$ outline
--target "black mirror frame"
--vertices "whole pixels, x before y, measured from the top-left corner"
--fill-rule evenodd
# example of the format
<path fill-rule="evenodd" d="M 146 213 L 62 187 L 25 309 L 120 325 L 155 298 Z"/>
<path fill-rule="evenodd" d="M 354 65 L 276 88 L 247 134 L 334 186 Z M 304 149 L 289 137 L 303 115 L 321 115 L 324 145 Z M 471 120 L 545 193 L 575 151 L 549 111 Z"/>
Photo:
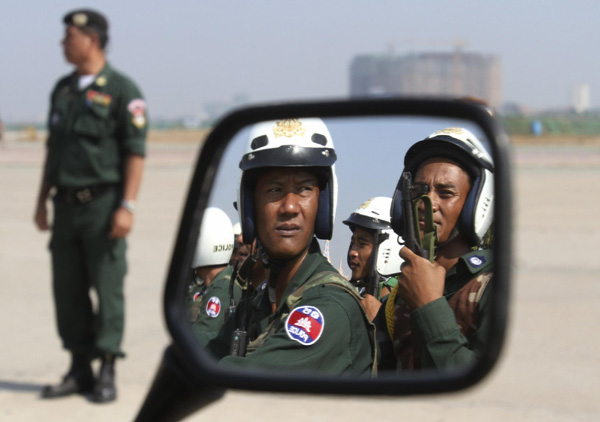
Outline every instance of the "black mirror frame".
<path fill-rule="evenodd" d="M 190 383 L 199 386 L 213 385 L 218 388 L 229 388 L 251 390 L 329 394 L 405 395 L 454 391 L 466 388 L 478 382 L 492 369 L 500 354 L 507 325 L 509 291 L 511 275 L 512 225 L 511 182 L 508 138 L 498 120 L 492 117 L 488 108 L 470 100 L 409 98 L 382 98 L 264 105 L 237 110 L 224 117 L 208 136 L 200 153 L 185 205 L 168 274 L 164 298 L 164 309 L 167 325 L 174 342 L 171 351 L 176 356 Z M 347 117 L 366 116 L 398 116 L 409 115 L 464 119 L 477 123 L 490 141 L 492 154 L 495 162 L 495 226 L 494 241 L 495 276 L 492 284 L 493 304 L 491 314 L 491 337 L 485 352 L 475 364 L 457 371 L 409 373 L 400 377 L 393 374 L 385 374 L 375 379 L 314 376 L 295 374 L 267 374 L 256 371 L 240 373 L 215 369 L 214 363 L 207 363 L 197 358 L 205 353 L 195 339 L 191 329 L 186 329 L 187 316 L 182 303 L 181 293 L 189 281 L 188 276 L 200 224 L 215 178 L 220 160 L 230 140 L 241 128 L 259 121 L 295 117 Z"/>

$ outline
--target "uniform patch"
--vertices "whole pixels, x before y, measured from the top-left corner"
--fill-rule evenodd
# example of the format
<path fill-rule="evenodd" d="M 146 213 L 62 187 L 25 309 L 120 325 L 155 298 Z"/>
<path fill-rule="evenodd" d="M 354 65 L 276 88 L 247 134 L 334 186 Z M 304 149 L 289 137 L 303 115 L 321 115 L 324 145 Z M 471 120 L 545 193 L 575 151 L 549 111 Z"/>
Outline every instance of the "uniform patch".
<path fill-rule="evenodd" d="M 132 117 L 132 121 L 133 125 L 139 129 L 143 128 L 146 124 L 146 104 L 144 100 L 140 99 L 134 99 L 128 104 L 127 109 L 131 113 Z"/>
<path fill-rule="evenodd" d="M 473 256 L 469 258 L 469 260 L 470 264 L 474 267 L 478 267 L 482 265 L 486 262 L 486 260 L 484 256 Z"/>
<path fill-rule="evenodd" d="M 193 302 L 196 302 L 201 295 L 201 293 L 200 292 L 196 292 L 195 294 L 194 292 L 193 298 Z"/>
<path fill-rule="evenodd" d="M 108 106 L 111 104 L 112 100 L 112 96 L 108 94 L 103 93 L 93 90 L 88 90 L 86 98 L 88 103 L 92 103 L 97 104 L 104 106 Z"/>
<path fill-rule="evenodd" d="M 218 297 L 214 296 L 208 300 L 206 308 L 206 312 L 210 317 L 215 318 L 219 315 L 221 308 L 221 303 Z"/>
<path fill-rule="evenodd" d="M 292 310 L 286 319 L 285 328 L 289 338 L 305 346 L 309 346 L 317 342 L 321 335 L 324 327 L 324 317 L 317 307 L 310 306 L 301 306 Z"/>

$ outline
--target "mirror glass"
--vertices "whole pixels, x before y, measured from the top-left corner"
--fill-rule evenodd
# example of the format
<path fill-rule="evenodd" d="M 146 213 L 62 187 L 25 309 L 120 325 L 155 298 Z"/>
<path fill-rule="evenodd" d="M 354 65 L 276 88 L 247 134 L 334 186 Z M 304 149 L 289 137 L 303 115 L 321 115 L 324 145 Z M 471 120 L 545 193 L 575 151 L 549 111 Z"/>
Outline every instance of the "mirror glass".
<path fill-rule="evenodd" d="M 466 292 L 461 288 L 474 277 L 465 279 L 467 264 L 463 267 L 453 279 L 451 269 L 445 276 L 445 292 L 448 299 L 458 291 L 467 298 L 453 305 L 436 303 L 439 309 L 425 313 L 417 320 L 402 320 L 406 334 L 423 329 L 436 338 L 401 351 L 398 338 L 389 340 L 389 322 L 385 322 L 385 312 L 379 309 L 376 335 L 361 319 L 372 319 L 380 303 L 362 302 L 365 312 L 357 307 L 357 298 L 339 286 L 317 285 L 300 293 L 300 301 L 295 303 L 285 316 L 279 315 L 274 319 L 281 319 L 272 336 L 280 336 L 271 352 L 258 352 L 262 347 L 269 348 L 267 341 L 251 344 L 249 348 L 263 357 L 259 359 L 227 358 L 219 363 L 223 367 L 280 371 L 287 374 L 291 371 L 362 376 L 374 374 L 368 362 L 372 360 L 373 340 L 358 339 L 363 331 L 378 338 L 379 376 L 402 376 L 406 371 L 454 369 L 473 361 L 473 350 L 485 343 L 485 336 L 474 332 L 454 333 L 460 328 L 451 310 L 464 306 L 479 306 L 478 300 L 471 300 L 475 295 L 484 293 L 484 289 Z M 411 145 L 444 128 L 464 128 L 471 132 L 491 154 L 489 143 L 479 127 L 470 121 L 414 116 L 366 117 L 323 118 L 336 151 L 335 172 L 337 179 L 337 200 L 331 240 L 318 240 L 319 248 L 334 270 L 350 281 L 353 271 L 348 262 L 351 241 L 357 246 L 353 265 L 356 274 L 373 263 L 369 255 L 358 257 L 361 246 L 366 240 L 361 237 L 362 231 L 343 223 L 360 208 L 367 214 L 390 202 L 367 201 L 379 197 L 392 198 L 404 167 L 404 156 Z M 203 346 L 216 336 L 214 321 L 218 319 L 217 328 L 221 326 L 231 304 L 228 298 L 214 292 L 215 284 L 206 288 L 204 280 L 214 277 L 198 271 L 196 276 L 190 275 L 189 289 L 182 293 L 190 315 L 190 326 Z M 253 127 L 246 127 L 232 138 L 224 154 L 210 195 L 209 206 L 223 210 L 233 226 L 240 221 L 237 206 L 241 175 L 240 162 L 246 150 Z M 210 223 L 201 227 L 199 245 L 203 242 L 216 252 L 230 253 L 237 245 L 221 235 L 232 228 L 215 217 Z M 377 268 L 386 273 L 379 281 L 384 281 L 400 272 L 399 246 L 390 248 L 395 257 L 386 256 L 376 263 Z M 260 282 L 267 277 L 260 269 L 261 257 L 254 248 L 257 259 L 254 293 L 250 306 L 259 307 L 263 296 L 269 297 L 269 288 Z M 448 180 L 433 182 L 433 188 L 447 204 L 450 196 L 466 196 L 471 186 L 472 179 L 465 191 L 457 192 L 462 187 L 434 185 Z M 333 310 L 329 310 L 328 300 L 339 301 L 340 294 L 352 303 L 347 313 L 359 311 L 359 315 L 340 316 L 340 304 Z M 248 326 L 233 336 L 230 328 L 227 335 L 228 345 L 240 341 L 233 349 L 245 348 L 244 336 L 254 329 Z M 489 256 L 476 250 L 469 258 L 469 270 L 475 273 Z M 230 352 L 213 340 L 209 348 L 217 360 Z M 288 296 L 274 288 L 270 298 L 276 302 Z M 332 298 L 308 298 L 333 289 Z M 238 321 L 231 323 L 237 316 L 230 317 L 228 323 L 238 326 L 242 307 L 236 309 Z M 401 241 L 393 231 L 388 230 L 388 242 Z M 268 330 L 268 317 L 253 332 Z M 382 297 L 394 289 L 392 281 L 387 290 L 374 294 Z M 402 356 L 398 354 L 428 355 L 425 359 Z M 358 291 L 365 297 L 365 284 L 358 282 Z M 438 321 L 429 319 L 429 313 L 447 325 L 440 328 Z M 453 218 L 442 214 L 452 212 L 447 205 L 439 218 Z M 459 311 L 478 318 L 478 311 Z M 234 270 L 230 265 L 222 274 L 231 275 Z M 432 324 L 427 328 L 415 328 L 417 324 Z M 366 230 L 371 236 L 365 242 L 373 242 L 373 231 Z M 254 290 L 249 288 L 242 295 L 249 295 Z M 432 347 L 430 352 L 415 349 Z M 260 177 L 256 185 L 264 186 Z M 281 229 L 293 231 L 294 226 Z M 319 179 L 319 191 L 324 190 Z M 203 259 L 197 249 L 199 262 Z M 347 340 L 350 345 L 340 347 Z M 407 367 L 402 370 L 400 360 Z M 235 305 L 241 303 L 238 295 Z M 237 275 L 245 271 L 238 268 Z M 325 345 L 339 343 L 336 347 Z M 282 344 L 287 337 L 288 345 Z"/>

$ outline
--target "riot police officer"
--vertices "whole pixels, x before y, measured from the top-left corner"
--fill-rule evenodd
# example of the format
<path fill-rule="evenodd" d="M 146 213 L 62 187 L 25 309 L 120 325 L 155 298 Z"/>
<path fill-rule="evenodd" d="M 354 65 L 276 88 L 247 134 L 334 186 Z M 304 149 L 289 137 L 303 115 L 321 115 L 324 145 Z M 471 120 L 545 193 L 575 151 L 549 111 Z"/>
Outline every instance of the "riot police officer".
<path fill-rule="evenodd" d="M 231 221 L 224 211 L 215 207 L 210 207 L 205 210 L 192 265 L 194 272 L 194 281 L 190 287 L 188 299 L 191 323 L 195 323 L 202 311 L 204 303 L 204 298 L 209 290 L 216 291 L 214 283 L 219 284 L 217 280 L 224 279 L 227 286 L 233 269 L 227 267 L 234 248 L 234 233 Z M 224 297 L 213 299 L 213 302 L 220 299 L 219 303 L 227 303 Z M 218 317 L 219 311 L 216 315 L 212 313 L 214 318 Z M 240 297 L 239 287 L 236 292 Z"/>
<path fill-rule="evenodd" d="M 346 373 L 369 373 L 374 367 L 374 348 L 371 335 L 371 325 L 360 303 L 361 298 L 354 289 L 327 261 L 321 253 L 317 238 L 331 239 L 337 194 L 334 166 L 337 157 L 328 129 L 321 119 L 286 119 L 256 124 L 253 128 L 240 165 L 242 171 L 238 204 L 244 243 L 249 243 L 256 237 L 265 253 L 265 262 L 269 269 L 268 287 L 251 300 L 243 301 L 215 339 L 208 344 L 208 350 L 220 359 L 220 364 L 233 368 L 242 367 Z"/>
<path fill-rule="evenodd" d="M 418 203 L 418 216 L 421 232 L 425 231 L 428 217 L 432 218 L 437 236 L 432 262 L 405 247 L 401 249 L 402 265 L 399 281 L 378 315 L 377 322 L 386 321 L 380 328 L 389 333 L 388 344 L 380 344 L 383 356 L 390 356 L 383 350 L 393 348 L 394 362 L 382 362 L 382 367 L 394 367 L 398 370 L 411 370 L 427 368 L 446 369 L 468 364 L 477 359 L 488 338 L 491 300 L 489 285 L 493 274 L 492 254 L 484 240 L 492 224 L 494 195 L 493 186 L 494 165 L 491 157 L 474 134 L 464 128 L 448 128 L 434 133 L 411 147 L 404 157 L 404 172 L 412 176 L 415 186 L 424 187 L 432 209 L 425 206 L 425 200 Z M 402 207 L 402 186 L 400 181 L 392 203 L 391 220 L 393 229 L 406 239 L 405 211 Z"/>
<path fill-rule="evenodd" d="M 359 206 L 343 223 L 349 226 L 352 232 L 347 258 L 347 263 L 351 270 L 351 283 L 358 287 L 361 294 L 364 298 L 362 303 L 371 319 L 375 317 L 381 304 L 381 299 L 389 294 L 391 290 L 397 283 L 397 275 L 400 271 L 402 260 L 399 256 L 402 240 L 391 228 L 390 210 L 392 199 L 388 197 L 376 197 L 368 200 Z"/>

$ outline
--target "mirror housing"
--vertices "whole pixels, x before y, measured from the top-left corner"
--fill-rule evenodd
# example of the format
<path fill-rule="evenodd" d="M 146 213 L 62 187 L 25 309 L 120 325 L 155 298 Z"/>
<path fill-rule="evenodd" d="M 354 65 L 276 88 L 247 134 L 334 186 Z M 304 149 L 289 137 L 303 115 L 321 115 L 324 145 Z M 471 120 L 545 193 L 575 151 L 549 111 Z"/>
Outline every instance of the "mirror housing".
<path fill-rule="evenodd" d="M 148 415 L 164 415 L 164 420 L 176 420 L 221 397 L 226 388 L 266 391 L 331 394 L 384 395 L 409 395 L 455 391 L 474 385 L 488 374 L 499 357 L 506 331 L 510 281 L 512 233 L 511 208 L 511 186 L 508 139 L 499 122 L 483 104 L 465 99 L 381 98 L 375 99 L 275 104 L 245 108 L 232 112 L 221 120 L 207 138 L 200 152 L 183 212 L 167 279 L 164 300 L 165 319 L 174 343 L 165 354 L 159 373 L 137 420 L 147 420 Z M 181 294 L 189 282 L 189 269 L 193 256 L 204 211 L 208 204 L 220 161 L 231 139 L 243 128 L 260 121 L 308 117 L 360 117 L 411 116 L 462 119 L 477 125 L 489 140 L 495 168 L 494 237 L 494 282 L 490 284 L 494 299 L 492 304 L 490 338 L 482 356 L 472 365 L 442 372 L 408 372 L 400 377 L 386 373 L 374 379 L 312 376 L 295 373 L 286 375 L 248 371 L 241 374 L 217 368 L 206 355 L 190 329 L 186 310 L 182 305 Z M 177 412 L 155 413 L 158 405 L 177 408 Z M 403 166 L 399 156 L 398 177 Z M 177 388 L 181 388 L 178 395 L 173 393 Z"/>

